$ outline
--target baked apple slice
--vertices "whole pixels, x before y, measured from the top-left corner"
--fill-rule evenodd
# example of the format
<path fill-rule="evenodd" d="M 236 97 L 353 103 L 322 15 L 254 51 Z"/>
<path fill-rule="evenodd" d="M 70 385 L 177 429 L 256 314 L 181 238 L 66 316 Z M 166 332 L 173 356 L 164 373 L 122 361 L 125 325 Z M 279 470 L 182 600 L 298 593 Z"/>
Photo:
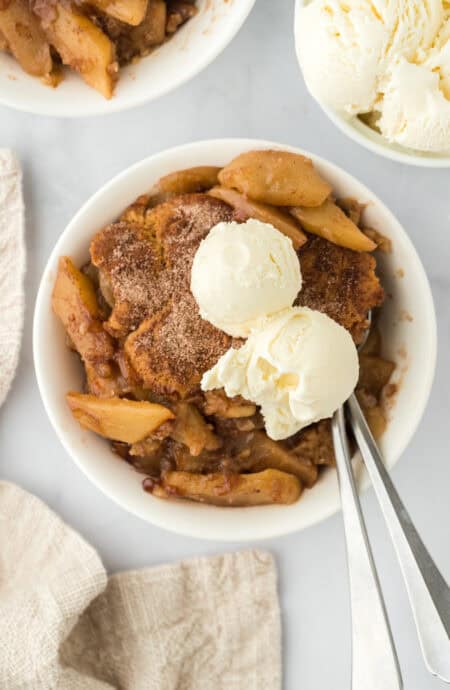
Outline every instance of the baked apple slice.
<path fill-rule="evenodd" d="M 235 190 L 222 187 L 213 187 L 208 194 L 227 203 L 235 209 L 236 215 L 240 221 L 244 221 L 250 218 L 254 218 L 262 222 L 268 223 L 292 240 L 293 245 L 296 250 L 300 248 L 306 241 L 306 237 L 297 224 L 289 214 L 277 208 L 247 198 Z"/>
<path fill-rule="evenodd" d="M 377 245 L 358 228 L 355 224 L 331 199 L 327 199 L 320 206 L 314 207 L 305 207 L 299 206 L 291 209 L 291 213 L 300 223 L 305 230 L 311 233 L 319 236 L 337 245 L 360 252 L 370 252 L 376 249 Z"/>
<path fill-rule="evenodd" d="M 223 168 L 219 175 L 220 184 L 226 187 L 236 189 L 246 196 L 257 201 L 278 206 L 318 206 L 331 194 L 331 187 L 316 171 L 311 160 L 299 154 L 284 151 L 268 150 L 247 152 L 240 155 Z"/>
<path fill-rule="evenodd" d="M 11 0 L 10 2 L 0 3 L 0 33 L 3 38 L 0 43 L 14 55 L 24 71 L 31 75 L 44 78 L 49 78 L 53 67 L 50 47 L 38 20 L 29 7 L 29 3 L 22 0 Z"/>
<path fill-rule="evenodd" d="M 112 97 L 114 85 L 117 77 L 118 66 L 116 62 L 115 47 L 108 37 L 87 17 L 76 10 L 69 4 L 57 3 L 54 7 L 55 17 L 45 28 L 46 38 L 60 55 L 64 64 L 69 66 L 80 74 L 86 83 L 98 91 L 108 99 Z"/>
<path fill-rule="evenodd" d="M 151 489 L 154 495 L 163 498 L 174 496 L 221 506 L 250 506 L 270 504 L 291 504 L 298 500 L 302 491 L 302 486 L 297 477 L 274 469 L 267 469 L 262 472 L 251 474 L 241 474 L 227 477 L 222 473 L 215 473 L 205 475 L 179 471 L 165 472 L 161 485 L 157 484 Z"/>
<path fill-rule="evenodd" d="M 129 25 L 136 26 L 140 24 L 144 19 L 146 15 L 149 0 L 91 0 L 90 4 L 94 7 L 99 9 L 109 16 L 114 18 Z"/>
<path fill-rule="evenodd" d="M 90 278 L 77 269 L 69 257 L 60 257 L 57 276 L 52 295 L 52 309 L 61 321 L 74 347 L 85 363 L 96 367 L 100 364 L 111 360 L 114 354 L 114 344 L 110 335 L 104 331 L 94 286 Z"/>
<path fill-rule="evenodd" d="M 248 444 L 250 450 L 251 464 L 252 469 L 260 471 L 266 469 L 272 468 L 296 476 L 308 487 L 313 486 L 317 480 L 318 474 L 318 469 L 312 462 L 307 459 L 303 459 L 281 444 L 276 442 L 271 439 L 262 431 L 255 431 L 251 439 Z"/>
<path fill-rule="evenodd" d="M 176 420 L 170 435 L 176 441 L 185 445 L 192 456 L 199 456 L 204 450 L 209 451 L 217 450 L 222 445 L 219 437 L 215 435 L 210 424 L 208 424 L 195 405 L 184 402 L 179 402 L 176 408 Z"/>
<path fill-rule="evenodd" d="M 98 398 L 94 395 L 71 392 L 65 397 L 74 417 L 82 428 L 90 430 L 106 438 L 130 444 L 141 441 L 158 428 L 163 423 L 175 417 L 172 411 L 162 405 L 145 401 L 134 401 L 122 398 Z"/>
<path fill-rule="evenodd" d="M 218 184 L 218 175 L 221 168 L 214 166 L 198 166 L 171 173 L 161 178 L 150 193 L 148 199 L 149 206 L 154 206 L 165 201 L 174 196 L 182 194 L 189 194 L 207 191 Z"/>

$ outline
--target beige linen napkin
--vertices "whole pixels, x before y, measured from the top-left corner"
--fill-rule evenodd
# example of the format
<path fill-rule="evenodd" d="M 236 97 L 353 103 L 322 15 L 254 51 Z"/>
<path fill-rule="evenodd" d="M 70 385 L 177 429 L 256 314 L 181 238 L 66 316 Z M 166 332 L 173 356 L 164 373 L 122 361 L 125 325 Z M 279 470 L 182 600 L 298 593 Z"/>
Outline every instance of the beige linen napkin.
<path fill-rule="evenodd" d="M 12 484 L 0 481 L 0 690 L 279 690 L 281 685 L 280 618 L 276 587 L 276 569 L 271 555 L 261 551 L 247 551 L 114 575 L 108 579 L 98 555 L 86 542 L 36 498 Z M 0 405 L 8 390 L 17 364 L 23 316 L 23 276 L 25 259 L 20 169 L 11 153 L 0 150 L 0 352 Z"/>
<path fill-rule="evenodd" d="M 11 384 L 17 364 L 20 345 L 23 321 L 24 300 L 23 293 L 23 279 L 25 266 L 24 229 L 24 216 L 21 185 L 21 174 L 19 164 L 12 152 L 4 149 L 0 149 L 0 406 L 4 400 Z"/>
<path fill-rule="evenodd" d="M 260 551 L 247 551 L 114 575 L 107 580 L 105 571 L 95 551 L 38 499 L 11 484 L 4 482 L 0 484 L 0 684 L 2 690 L 258 690 L 280 690 L 280 622 L 276 588 L 276 572 L 271 554 Z"/>

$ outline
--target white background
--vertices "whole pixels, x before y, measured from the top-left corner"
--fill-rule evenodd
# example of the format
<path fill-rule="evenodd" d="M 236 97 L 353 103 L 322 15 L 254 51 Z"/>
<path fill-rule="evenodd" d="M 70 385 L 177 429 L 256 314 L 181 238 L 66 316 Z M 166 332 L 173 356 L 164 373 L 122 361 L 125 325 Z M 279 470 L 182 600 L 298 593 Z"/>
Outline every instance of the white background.
<path fill-rule="evenodd" d="M 98 549 L 109 571 L 140 567 L 242 547 L 238 543 L 229 546 L 174 536 L 126 514 L 91 485 L 62 450 L 45 415 L 34 378 L 31 342 L 32 313 L 39 278 L 54 242 L 80 205 L 108 179 L 139 159 L 170 146 L 202 138 L 239 136 L 270 139 L 311 150 L 338 164 L 369 186 L 395 213 L 409 233 L 427 269 L 435 297 L 439 328 L 439 353 L 437 375 L 428 410 L 408 450 L 392 475 L 427 544 L 446 577 L 450 578 L 450 513 L 448 496 L 450 485 L 450 375 L 449 371 L 450 323 L 450 170 L 419 169 L 390 162 L 360 148 L 337 131 L 307 94 L 295 58 L 292 32 L 293 0 L 259 0 L 240 34 L 216 62 L 193 81 L 158 102 L 127 113 L 89 120 L 55 120 L 25 115 L 0 108 L 0 145 L 14 148 L 21 157 L 25 172 L 28 259 L 26 328 L 19 372 L 11 394 L 0 412 L 0 476 L 16 482 L 41 497 Z M 350 688 L 350 623 L 342 519 L 338 515 L 305 532 L 261 544 L 275 555 L 279 566 L 283 629 L 285 690 L 329 690 Z M 426 690 L 441 686 L 425 672 L 395 557 L 371 491 L 363 500 L 407 689 Z"/>

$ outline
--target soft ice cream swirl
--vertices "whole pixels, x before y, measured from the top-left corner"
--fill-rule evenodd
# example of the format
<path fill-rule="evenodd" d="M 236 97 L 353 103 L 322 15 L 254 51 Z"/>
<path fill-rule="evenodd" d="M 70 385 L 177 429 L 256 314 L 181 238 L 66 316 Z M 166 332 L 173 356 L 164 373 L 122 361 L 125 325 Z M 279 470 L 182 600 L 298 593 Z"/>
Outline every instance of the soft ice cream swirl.
<path fill-rule="evenodd" d="M 275 440 L 287 438 L 310 424 L 331 416 L 334 412 L 351 394 L 357 383 L 359 370 L 357 350 L 349 333 L 341 326 L 323 313 L 306 308 L 291 307 L 265 321 L 261 328 L 252 332 L 246 342 L 240 349 L 230 348 L 202 378 L 201 387 L 205 391 L 223 387 L 229 397 L 240 395 L 260 406 L 268 436 Z"/>

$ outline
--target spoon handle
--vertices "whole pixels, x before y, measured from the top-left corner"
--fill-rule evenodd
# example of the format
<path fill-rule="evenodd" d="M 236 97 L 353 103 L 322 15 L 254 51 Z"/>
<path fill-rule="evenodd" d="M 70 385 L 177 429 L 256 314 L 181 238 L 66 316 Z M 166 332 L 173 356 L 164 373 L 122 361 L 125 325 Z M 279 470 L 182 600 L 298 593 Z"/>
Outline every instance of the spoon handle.
<path fill-rule="evenodd" d="M 431 557 L 420 537 L 386 470 L 376 443 L 371 433 L 355 395 L 353 393 L 348 402 L 351 424 L 366 467 L 392 538 L 407 589 L 422 650 L 428 671 L 450 684 L 450 589 Z"/>
<path fill-rule="evenodd" d="M 398 690 L 403 687 L 396 653 L 385 608 L 381 590 L 356 489 L 347 438 L 343 408 L 339 408 L 332 418 L 332 432 L 337 466 L 346 541 L 349 576 L 352 623 L 352 690 Z"/>

